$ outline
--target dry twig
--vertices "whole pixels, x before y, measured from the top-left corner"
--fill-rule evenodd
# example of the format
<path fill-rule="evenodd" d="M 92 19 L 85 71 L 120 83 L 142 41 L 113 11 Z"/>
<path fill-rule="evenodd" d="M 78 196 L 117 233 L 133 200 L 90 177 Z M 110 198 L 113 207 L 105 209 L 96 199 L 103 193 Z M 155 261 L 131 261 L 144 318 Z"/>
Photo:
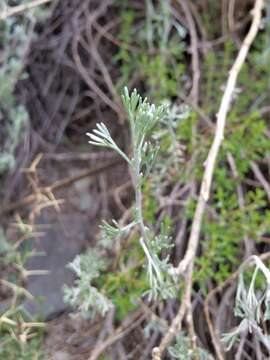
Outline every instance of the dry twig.
<path fill-rule="evenodd" d="M 200 69 L 199 65 L 198 44 L 198 40 L 197 36 L 196 27 L 191 13 L 189 1 L 183 0 L 178 0 L 178 1 L 182 8 L 186 18 L 191 40 L 192 67 L 193 78 L 192 81 L 192 87 L 190 95 L 190 101 L 196 105 L 198 105 L 199 91 Z"/>
<path fill-rule="evenodd" d="M 252 253 L 254 248 L 254 245 L 251 239 L 245 234 L 244 237 L 245 250 L 245 254 L 244 258 L 248 258 Z M 241 184 L 237 184 L 236 187 L 238 198 L 239 208 L 244 211 L 245 205 L 245 201 L 243 188 Z M 234 158 L 230 152 L 228 153 L 227 154 L 227 159 L 232 171 L 233 178 L 236 179 L 239 177 L 238 172 Z"/>
<path fill-rule="evenodd" d="M 29 3 L 11 7 L 7 6 L 4 9 L 0 14 L 0 20 L 4 20 L 9 17 L 12 16 L 17 15 L 25 11 L 44 4 L 51 2 L 53 0 L 35 0 Z"/>
<path fill-rule="evenodd" d="M 141 309 L 139 309 L 139 310 L 130 315 L 129 319 L 127 319 L 128 324 L 127 325 L 123 327 L 123 326 L 118 327 L 113 334 L 108 337 L 104 342 L 95 347 L 90 356 L 88 360 L 97 360 L 107 348 L 111 346 L 137 327 L 146 317 L 146 314 L 141 314 Z"/>
<path fill-rule="evenodd" d="M 117 159 L 118 160 L 99 166 L 95 167 L 91 167 L 91 168 L 83 171 L 78 174 L 73 176 L 67 177 L 63 179 L 55 181 L 54 183 L 48 186 L 40 187 L 39 190 L 39 194 L 43 194 L 46 196 L 50 195 L 56 190 L 60 188 L 68 186 L 84 178 L 94 176 L 108 169 L 116 166 L 119 164 L 123 163 L 123 160 Z M 12 203 L 8 205 L 0 211 L 0 215 L 11 212 L 19 208 L 21 208 L 32 203 L 36 200 L 37 194 L 33 193 L 16 202 Z"/>
<path fill-rule="evenodd" d="M 257 179 L 261 184 L 263 188 L 264 189 L 268 199 L 269 204 L 270 202 L 270 185 L 268 181 L 265 178 L 259 167 L 256 163 L 257 162 L 253 161 L 251 163 L 251 167 L 255 176 Z"/>

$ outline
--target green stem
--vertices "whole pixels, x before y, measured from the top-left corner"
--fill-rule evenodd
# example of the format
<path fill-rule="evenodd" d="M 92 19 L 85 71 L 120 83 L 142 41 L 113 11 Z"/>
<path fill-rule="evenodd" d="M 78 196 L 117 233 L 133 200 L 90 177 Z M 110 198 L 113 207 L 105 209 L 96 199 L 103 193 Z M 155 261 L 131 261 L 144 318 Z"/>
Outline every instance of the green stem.
<path fill-rule="evenodd" d="M 143 220 L 142 203 L 142 192 L 141 185 L 140 162 L 140 156 L 139 151 L 134 147 L 133 156 L 134 156 L 133 161 L 132 172 L 134 184 L 135 192 L 135 200 L 136 212 L 137 218 L 141 233 L 141 237 L 140 242 L 150 265 L 154 268 L 156 274 L 159 281 L 162 282 L 162 276 L 149 251 L 147 244 L 149 240 L 145 225 Z"/>

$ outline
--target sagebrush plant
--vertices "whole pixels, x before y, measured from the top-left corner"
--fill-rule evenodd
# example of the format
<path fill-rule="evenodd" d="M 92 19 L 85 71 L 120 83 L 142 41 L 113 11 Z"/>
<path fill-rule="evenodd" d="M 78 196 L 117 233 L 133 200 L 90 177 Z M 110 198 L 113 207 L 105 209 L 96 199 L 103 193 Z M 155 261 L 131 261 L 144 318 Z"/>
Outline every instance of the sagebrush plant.
<path fill-rule="evenodd" d="M 191 341 L 190 339 L 185 333 L 181 332 L 176 338 L 176 343 L 168 348 L 168 352 L 170 356 L 174 359 L 183 360 L 196 360 L 194 359 L 201 360 L 214 360 L 214 358 L 208 352 L 203 349 L 199 348 L 197 350 L 193 350 L 192 347 Z"/>
<path fill-rule="evenodd" d="M 236 317 L 240 318 L 241 320 L 238 326 L 230 332 L 223 335 L 222 341 L 226 344 L 228 350 L 230 350 L 235 343 L 240 339 L 243 334 L 251 333 L 264 345 L 270 356 L 270 338 L 264 325 L 265 321 L 270 320 L 270 272 L 258 256 L 253 256 L 246 260 L 241 267 L 236 295 L 234 312 Z M 255 267 L 248 287 L 244 278 L 245 268 L 248 263 L 253 263 Z M 264 279 L 263 283 L 264 287 L 256 285 L 256 279 L 259 273 L 263 274 Z"/>
<path fill-rule="evenodd" d="M 129 122 L 131 135 L 131 158 L 123 153 L 112 139 L 105 125 L 103 124 L 97 124 L 97 128 L 91 133 L 86 134 L 92 139 L 88 142 L 97 146 L 109 147 L 119 153 L 126 161 L 130 167 L 135 193 L 135 217 L 132 225 L 138 225 L 140 232 L 140 243 L 144 251 L 147 261 L 147 270 L 150 288 L 149 292 L 150 298 L 156 298 L 159 294 L 163 298 L 172 297 L 175 293 L 175 287 L 174 282 L 170 274 L 171 264 L 169 264 L 168 258 L 160 259 L 159 255 L 162 250 L 168 248 L 169 244 L 167 234 L 160 233 L 157 237 L 153 232 L 150 227 L 146 226 L 143 215 L 143 197 L 142 188 L 143 184 L 150 172 L 157 156 L 158 147 L 151 139 L 151 134 L 156 125 L 167 115 L 168 109 L 163 105 L 157 107 L 153 104 L 149 104 L 147 100 L 141 98 L 136 89 L 130 95 L 126 87 L 122 98 Z"/>
<path fill-rule="evenodd" d="M 169 255 L 164 256 L 164 252 L 168 251 L 171 247 L 171 241 L 166 224 L 161 225 L 158 235 L 152 229 L 151 223 L 146 225 L 143 210 L 143 186 L 153 167 L 158 151 L 158 147 L 152 135 L 157 124 L 163 121 L 168 116 L 169 108 L 164 105 L 156 106 L 150 103 L 139 95 L 136 89 L 130 94 L 126 87 L 122 96 L 123 104 L 125 108 L 130 127 L 131 143 L 131 156 L 127 155 L 121 150 L 112 138 L 105 124 L 101 123 L 97 124 L 97 128 L 87 134 L 90 138 L 89 143 L 96 146 L 107 147 L 117 152 L 128 163 L 131 173 L 135 195 L 134 218 L 128 225 L 122 227 L 114 220 L 110 224 L 104 221 L 101 227 L 102 231 L 101 236 L 100 246 L 105 247 L 112 246 L 115 240 L 135 227 L 139 228 L 139 242 L 146 258 L 146 266 L 149 288 L 144 294 L 148 295 L 149 299 L 165 298 L 175 297 L 177 288 L 175 281 L 172 275 L 172 265 L 169 260 Z M 88 255 L 82 255 L 77 257 L 69 266 L 75 272 L 78 278 L 74 288 L 65 288 L 65 300 L 81 309 L 97 311 L 103 314 L 109 309 L 109 300 L 105 300 L 100 292 L 92 288 L 92 292 L 91 296 L 87 298 L 87 292 L 91 291 L 91 281 L 99 275 L 97 269 L 102 272 L 102 266 L 98 266 L 98 259 L 100 255 L 96 255 L 97 262 L 87 260 Z M 101 307 L 96 306 L 98 297 L 102 297 Z M 87 261 L 88 267 L 83 269 L 83 261 Z M 87 284 L 88 280 L 88 289 L 83 286 Z"/>
<path fill-rule="evenodd" d="M 44 7 L 38 6 L 33 9 L 24 12 L 18 16 L 9 16 L 0 21 L 0 45 L 1 49 L 0 70 L 0 107 L 1 137 L 0 148 L 1 146 L 0 163 L 0 176 L 13 169 L 15 165 L 15 156 L 16 149 L 23 137 L 28 121 L 28 114 L 24 105 L 18 102 L 15 93 L 16 85 L 18 81 L 27 77 L 27 73 L 24 71 L 25 63 L 30 46 L 31 40 L 35 38 L 36 34 L 34 30 L 36 22 L 44 20 L 48 16 L 48 12 Z M 0 0 L 0 14 L 4 13 L 14 2 L 6 0 Z M 28 0 L 16 0 L 15 5 L 24 5 L 28 3 Z"/>
<path fill-rule="evenodd" d="M 98 278 L 101 271 L 105 270 L 106 264 L 100 253 L 97 249 L 91 249 L 85 254 L 81 255 L 77 255 L 73 261 L 68 266 L 76 275 L 75 286 L 71 288 L 64 286 L 64 301 L 77 308 L 82 315 L 86 317 L 90 315 L 95 317 L 96 311 L 102 315 L 105 315 L 108 310 L 112 307 L 111 303 L 96 287 L 91 285 L 94 279 Z"/>
<path fill-rule="evenodd" d="M 2 49 L 2 54 L 0 70 L 0 120 L 1 122 L 5 121 L 5 127 L 0 131 L 4 131 L 3 137 L 1 142 L 0 171 L 0 175 L 6 171 L 14 168 L 15 162 L 15 158 L 14 157 L 16 148 L 21 138 L 22 131 L 28 119 L 27 113 L 24 107 L 16 102 L 14 91 L 17 81 L 21 77 L 24 64 L 23 63 L 23 59 L 25 55 L 28 34 L 26 25 L 18 23 L 16 19 L 12 18 L 8 18 L 4 21 L 0 21 L 1 36 L 0 41 L 0 45 Z"/>

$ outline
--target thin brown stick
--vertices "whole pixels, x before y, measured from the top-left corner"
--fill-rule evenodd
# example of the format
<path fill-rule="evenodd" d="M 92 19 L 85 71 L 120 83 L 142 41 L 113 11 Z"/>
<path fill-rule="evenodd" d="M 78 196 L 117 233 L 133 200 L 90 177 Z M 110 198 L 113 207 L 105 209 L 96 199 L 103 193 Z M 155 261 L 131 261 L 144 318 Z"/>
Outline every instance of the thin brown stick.
<path fill-rule="evenodd" d="M 265 178 L 259 167 L 256 163 L 257 162 L 252 161 L 251 163 L 251 167 L 253 172 L 255 176 L 261 184 L 264 189 L 268 199 L 269 204 L 270 202 L 270 185 Z"/>
<path fill-rule="evenodd" d="M 83 79 L 92 91 L 98 96 L 102 99 L 102 101 L 112 108 L 119 116 L 120 117 L 121 112 L 117 105 L 110 99 L 96 83 L 89 74 L 87 70 L 83 65 L 80 58 L 78 51 L 79 41 L 79 36 L 76 36 L 72 44 L 73 56 L 75 62 L 78 70 Z"/>
<path fill-rule="evenodd" d="M 71 184 L 84 178 L 94 176 L 100 173 L 118 165 L 124 162 L 121 158 L 110 163 L 95 167 L 91 167 L 91 168 L 83 171 L 78 174 L 73 176 L 67 177 L 63 179 L 55 181 L 54 183 L 48 186 L 42 187 L 39 189 L 40 193 L 46 195 L 60 188 L 69 186 Z M 31 194 L 16 202 L 10 204 L 0 211 L 0 215 L 2 215 L 13 211 L 23 207 L 32 203 L 36 200 L 36 194 Z"/>
<path fill-rule="evenodd" d="M 245 203 L 244 192 L 241 183 L 240 183 L 236 185 L 236 187 L 238 198 L 239 207 L 242 211 L 245 207 Z M 232 171 L 232 174 L 234 179 L 238 179 L 239 176 L 236 164 L 234 158 L 230 152 L 228 152 L 227 155 L 227 159 Z M 245 234 L 244 236 L 245 254 L 245 258 L 248 258 L 252 253 L 254 249 L 253 243 L 251 239 Z"/>
<path fill-rule="evenodd" d="M 198 106 L 199 98 L 199 90 L 200 72 L 199 57 L 198 42 L 198 38 L 197 34 L 196 27 L 192 14 L 191 3 L 189 0 L 178 0 L 183 10 L 186 19 L 191 41 L 192 67 L 192 86 L 190 94 L 190 99 L 192 103 L 196 106 Z M 193 350 L 195 354 L 197 353 L 196 342 L 196 336 L 194 328 L 193 320 L 192 311 L 191 297 L 188 297 L 186 305 L 187 313 L 187 317 L 186 315 L 188 333 L 191 340 Z M 196 127 L 197 126 L 193 125 L 192 132 L 192 146 L 196 149 Z M 195 185 L 195 180 L 193 179 L 190 181 Z M 194 360 L 198 360 L 195 356 Z"/>
<path fill-rule="evenodd" d="M 207 158 L 205 164 L 205 169 L 201 186 L 199 197 L 196 208 L 188 244 L 187 250 L 183 259 L 176 269 L 176 275 L 185 275 L 185 287 L 182 301 L 179 312 L 173 321 L 168 331 L 161 341 L 160 346 L 153 349 L 153 360 L 161 360 L 162 354 L 181 328 L 183 319 L 186 314 L 187 306 L 190 302 L 192 286 L 192 277 L 195 257 L 198 245 L 203 216 L 207 202 L 209 198 L 214 169 L 217 157 L 223 140 L 227 114 L 229 110 L 238 75 L 245 60 L 252 42 L 255 38 L 260 25 L 264 0 L 257 0 L 254 6 L 252 23 L 249 31 L 244 40 L 234 63 L 230 71 L 226 87 L 221 102 L 217 117 L 217 122 L 215 136 Z"/>
<path fill-rule="evenodd" d="M 234 0 L 230 0 L 228 4 L 228 21 L 229 31 L 233 31 L 233 30 L 235 27 L 234 15 L 235 9 L 235 5 L 236 1 Z"/>
<path fill-rule="evenodd" d="M 97 360 L 107 348 L 111 346 L 116 342 L 125 336 L 131 331 L 134 329 L 147 317 L 146 314 L 141 315 L 141 309 L 138 309 L 140 310 L 131 315 L 130 319 L 128 319 L 128 325 L 124 326 L 125 327 L 121 326 L 115 330 L 115 332 L 110 336 L 101 344 L 94 349 L 91 354 L 88 360 Z"/>
<path fill-rule="evenodd" d="M 7 6 L 4 9 L 0 14 L 0 20 L 4 20 L 9 17 L 12 16 L 17 15 L 25 11 L 44 4 L 51 2 L 53 0 L 35 0 L 29 3 L 11 7 Z"/>
<path fill-rule="evenodd" d="M 192 66 L 192 87 L 190 95 L 190 99 L 193 104 L 198 105 L 199 91 L 200 69 L 199 65 L 198 42 L 196 27 L 191 13 L 189 1 L 185 0 L 178 0 L 178 1 L 182 8 L 186 19 L 189 30 L 191 41 Z"/>

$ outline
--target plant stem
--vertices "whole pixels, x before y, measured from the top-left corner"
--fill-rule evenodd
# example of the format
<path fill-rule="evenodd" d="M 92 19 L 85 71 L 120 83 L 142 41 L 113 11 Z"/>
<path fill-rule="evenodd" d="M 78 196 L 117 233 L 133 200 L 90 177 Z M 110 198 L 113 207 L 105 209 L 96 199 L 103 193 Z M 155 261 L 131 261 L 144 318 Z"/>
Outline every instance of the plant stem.
<path fill-rule="evenodd" d="M 140 150 L 138 150 L 133 146 L 134 151 L 133 152 L 133 166 L 131 166 L 134 185 L 135 193 L 135 198 L 136 214 L 138 223 L 140 228 L 141 236 L 140 242 L 150 265 L 153 267 L 159 280 L 162 281 L 162 277 L 160 272 L 153 259 L 149 251 L 147 244 L 149 241 L 148 235 L 146 229 L 143 218 L 142 205 L 142 191 L 141 186 L 142 186 L 141 182 L 142 178 L 140 171 L 140 153 L 139 155 Z"/>

